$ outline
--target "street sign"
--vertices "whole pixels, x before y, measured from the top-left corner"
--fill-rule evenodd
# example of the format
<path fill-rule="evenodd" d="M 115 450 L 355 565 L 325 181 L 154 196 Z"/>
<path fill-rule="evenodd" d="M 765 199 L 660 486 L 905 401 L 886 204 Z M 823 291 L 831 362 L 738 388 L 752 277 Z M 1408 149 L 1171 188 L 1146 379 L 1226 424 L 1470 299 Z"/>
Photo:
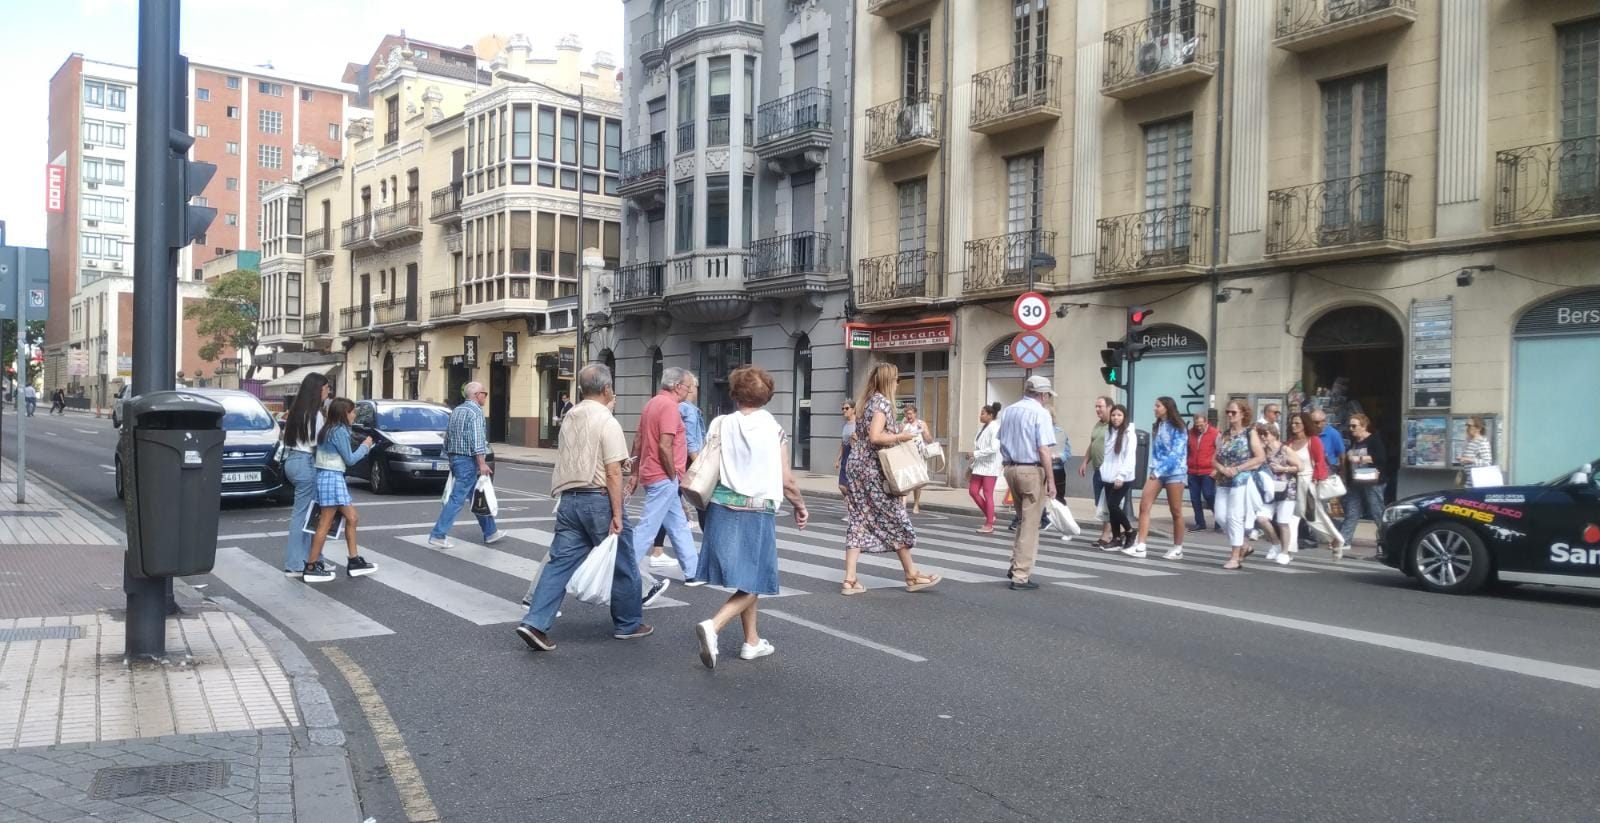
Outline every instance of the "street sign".
<path fill-rule="evenodd" d="M 28 321 L 45 320 L 47 316 L 49 287 L 49 259 L 47 250 L 39 248 L 14 247 L 0 246 L 0 319 L 15 320 L 19 291 L 16 278 L 21 259 L 26 256 L 27 282 L 22 295 Z"/>
<path fill-rule="evenodd" d="M 1018 334 L 1012 339 L 1010 350 L 1012 360 L 1020 367 L 1031 369 L 1039 367 L 1050 358 L 1050 344 L 1043 334 L 1037 331 L 1026 331 Z"/>
<path fill-rule="evenodd" d="M 47 166 L 47 181 L 46 208 L 48 213 L 59 213 L 64 211 L 66 169 L 63 165 L 51 164 Z"/>
<path fill-rule="evenodd" d="M 1014 302 L 1012 316 L 1017 325 L 1026 331 L 1037 331 L 1045 326 L 1049 318 L 1050 310 L 1047 298 L 1040 293 L 1031 291 L 1021 294 Z"/>

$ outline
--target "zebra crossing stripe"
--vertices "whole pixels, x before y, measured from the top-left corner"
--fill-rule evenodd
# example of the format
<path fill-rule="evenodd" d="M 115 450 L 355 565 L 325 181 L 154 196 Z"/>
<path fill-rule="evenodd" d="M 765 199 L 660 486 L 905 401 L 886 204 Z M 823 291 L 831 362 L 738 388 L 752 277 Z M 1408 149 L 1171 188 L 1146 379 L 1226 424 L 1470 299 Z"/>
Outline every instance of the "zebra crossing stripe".
<path fill-rule="evenodd" d="M 527 611 L 517 603 L 498 597 L 375 551 L 362 547 L 361 555 L 378 566 L 378 571 L 374 574 L 350 583 L 358 585 L 366 581 L 373 581 L 434 606 L 478 625 L 491 625 L 519 621 Z M 343 566 L 347 558 L 324 554 L 324 558 Z"/>
<path fill-rule="evenodd" d="M 428 534 L 402 536 L 400 539 L 442 556 L 457 558 L 513 577 L 525 582 L 531 581 L 541 565 L 541 561 L 474 544 L 456 543 L 455 547 L 447 550 L 436 550 L 427 545 Z M 548 546 L 553 535 L 548 532 L 530 529 L 507 530 L 507 536 L 542 546 Z M 688 605 L 686 602 L 662 596 L 650 608 L 659 608 Z"/>
<path fill-rule="evenodd" d="M 1141 577 L 1172 576 L 1179 572 L 1143 568 L 1134 565 L 1058 558 L 1048 558 L 1041 556 L 1040 561 L 1046 560 L 1058 564 Z M 970 541 L 964 544 L 919 535 L 917 541 L 918 548 L 913 550 L 913 554 L 919 552 L 924 544 L 960 550 L 985 555 L 1010 558 L 1012 552 L 1008 549 L 987 548 Z M 830 524 L 815 524 L 826 529 L 845 530 L 845 526 Z"/>
<path fill-rule="evenodd" d="M 937 574 L 951 581 L 975 583 L 992 583 L 1004 581 L 1004 572 L 1009 570 L 1009 563 L 997 564 L 980 558 L 928 549 L 918 548 L 913 553 L 918 560 L 916 566 L 921 572 Z M 827 557 L 842 557 L 842 552 L 836 549 L 826 549 L 780 540 L 778 548 Z M 897 558 L 893 559 L 884 556 L 863 553 L 857 563 L 897 569 L 902 568 Z M 921 562 L 920 557 L 974 565 L 990 569 L 988 573 L 979 573 L 943 566 L 936 566 Z M 1091 575 L 1036 568 L 1034 573 L 1042 577 L 1054 579 L 1093 579 Z M 799 533 L 789 529 L 779 529 L 786 533 Z"/>
<path fill-rule="evenodd" d="M 216 561 L 211 574 L 230 588 L 308 642 L 322 642 L 394 634 L 392 630 L 299 580 L 285 577 L 282 572 L 239 547 L 222 547 L 217 550 Z"/>

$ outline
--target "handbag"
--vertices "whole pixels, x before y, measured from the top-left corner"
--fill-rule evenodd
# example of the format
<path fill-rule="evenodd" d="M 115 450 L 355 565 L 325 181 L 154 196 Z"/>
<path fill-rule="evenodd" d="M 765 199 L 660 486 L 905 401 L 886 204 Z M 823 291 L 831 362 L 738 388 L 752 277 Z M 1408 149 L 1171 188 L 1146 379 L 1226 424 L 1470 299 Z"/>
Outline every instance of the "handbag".
<path fill-rule="evenodd" d="M 708 435 L 696 460 L 686 470 L 680 485 L 683 496 L 696 508 L 702 510 L 708 507 L 720 479 L 721 447 L 720 424 L 724 422 L 724 417 L 718 417 L 712 421 Z"/>
<path fill-rule="evenodd" d="M 904 496 L 931 483 L 927 463 L 913 440 L 879 450 L 877 455 L 890 492 L 897 496 Z"/>
<path fill-rule="evenodd" d="M 924 457 L 930 464 L 932 473 L 942 472 L 946 466 L 946 457 L 941 445 L 938 441 L 926 442 L 917 441 Z"/>
<path fill-rule="evenodd" d="M 1340 498 L 1346 494 L 1347 490 L 1340 476 L 1336 474 L 1332 474 L 1318 482 L 1315 487 L 1315 492 L 1317 499 L 1326 501 Z"/>
<path fill-rule="evenodd" d="M 1365 466 L 1360 467 L 1352 467 L 1351 472 L 1351 480 L 1353 483 L 1366 485 L 1375 484 L 1380 481 L 1380 472 L 1377 467 Z"/>

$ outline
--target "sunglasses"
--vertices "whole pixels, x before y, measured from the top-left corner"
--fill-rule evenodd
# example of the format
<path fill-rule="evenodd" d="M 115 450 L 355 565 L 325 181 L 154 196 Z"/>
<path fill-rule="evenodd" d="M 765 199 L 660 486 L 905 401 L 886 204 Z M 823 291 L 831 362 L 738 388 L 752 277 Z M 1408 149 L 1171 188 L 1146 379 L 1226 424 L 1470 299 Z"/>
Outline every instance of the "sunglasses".
<path fill-rule="evenodd" d="M 1230 410 L 1225 411 L 1228 416 L 1237 416 L 1240 412 L 1236 410 Z"/>

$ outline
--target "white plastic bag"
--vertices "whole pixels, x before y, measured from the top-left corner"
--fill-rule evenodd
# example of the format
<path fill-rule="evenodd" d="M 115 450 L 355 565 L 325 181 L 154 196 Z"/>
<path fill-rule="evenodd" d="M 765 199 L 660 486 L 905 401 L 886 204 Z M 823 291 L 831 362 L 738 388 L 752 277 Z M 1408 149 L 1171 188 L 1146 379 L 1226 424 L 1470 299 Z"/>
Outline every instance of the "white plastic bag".
<path fill-rule="evenodd" d="M 498 503 L 492 480 L 489 475 L 480 475 L 476 484 L 472 510 L 475 515 L 485 515 L 495 518 L 498 514 Z M 480 493 L 483 499 L 481 503 L 477 498 Z M 486 506 L 487 511 L 481 510 Z"/>
<path fill-rule="evenodd" d="M 441 506 L 449 501 L 453 489 L 454 481 L 453 470 L 447 476 L 447 478 L 440 501 Z"/>
<path fill-rule="evenodd" d="M 1081 529 L 1066 504 L 1057 499 L 1050 499 L 1047 504 L 1052 523 L 1060 532 L 1063 539 L 1068 539 L 1081 533 Z"/>
<path fill-rule="evenodd" d="M 567 593 L 580 601 L 596 605 L 609 605 L 617 551 L 617 535 L 609 536 L 592 550 L 571 577 L 567 586 Z"/>

